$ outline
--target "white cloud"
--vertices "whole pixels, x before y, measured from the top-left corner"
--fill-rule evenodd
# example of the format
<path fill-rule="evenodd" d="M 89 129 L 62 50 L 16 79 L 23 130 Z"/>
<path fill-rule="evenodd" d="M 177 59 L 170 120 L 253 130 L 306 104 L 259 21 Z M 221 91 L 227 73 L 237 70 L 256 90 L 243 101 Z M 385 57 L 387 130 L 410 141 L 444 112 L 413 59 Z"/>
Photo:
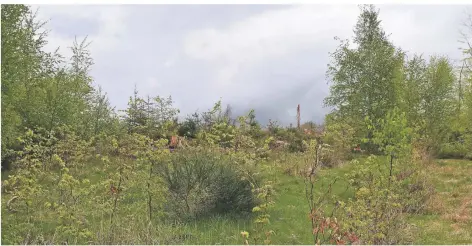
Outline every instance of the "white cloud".
<path fill-rule="evenodd" d="M 296 104 L 301 103 L 303 119 L 321 119 L 326 110 L 321 108 L 323 97 L 327 95 L 328 88 L 323 78 L 329 58 L 328 53 L 334 51 L 338 43 L 333 39 L 336 35 L 343 39 L 350 38 L 359 13 L 358 5 L 330 5 L 264 6 L 255 9 L 250 6 L 226 6 L 212 12 L 205 6 L 175 6 L 157 5 L 136 7 L 119 5 L 73 5 L 43 5 L 38 13 L 46 19 L 52 18 L 52 22 L 64 22 L 62 28 L 53 29 L 48 38 L 50 50 L 61 45 L 62 54 L 66 52 L 65 48 L 72 45 L 74 33 L 90 33 L 82 28 L 93 30 L 89 38 L 92 42 L 90 49 L 95 62 L 92 73 L 110 96 L 111 102 L 120 108 L 124 108 L 135 84 L 145 94 L 166 96 L 171 94 L 176 101 L 182 104 L 181 110 L 189 114 L 196 109 L 207 110 L 220 97 L 240 110 L 256 106 L 264 115 L 283 121 L 284 117 L 292 122 Z M 382 24 L 387 33 L 392 33 L 392 43 L 412 52 L 431 54 L 438 53 L 458 57 L 457 41 L 463 9 L 459 6 L 447 6 L 379 5 Z"/>
<path fill-rule="evenodd" d="M 89 21 L 97 25 L 97 33 L 88 36 L 88 40 L 93 42 L 89 47 L 91 52 L 95 57 L 107 52 L 113 52 L 119 45 L 120 37 L 126 33 L 126 21 L 127 15 L 124 7 L 119 5 L 102 6 L 90 5 L 76 5 L 72 7 L 69 5 L 33 5 L 34 10 L 39 6 L 38 17 L 43 20 L 57 21 L 57 19 L 66 19 L 73 20 L 78 22 L 83 21 Z M 51 28 L 48 23 L 45 28 L 50 30 L 48 37 L 48 45 L 44 48 L 48 51 L 53 51 L 60 47 L 60 53 L 69 58 L 71 54 L 69 47 L 73 45 L 74 38 Z M 82 41 L 85 36 L 78 36 L 77 41 Z"/>
<path fill-rule="evenodd" d="M 326 53 L 334 51 L 330 48 L 336 45 L 332 37 L 339 36 L 344 39 L 352 37 L 352 31 L 359 13 L 357 5 L 301 5 L 285 9 L 268 11 L 239 21 L 223 29 L 207 29 L 197 30 L 189 33 L 184 42 L 185 53 L 192 58 L 206 61 L 216 65 L 218 70 L 216 77 L 217 83 L 228 84 L 240 70 L 242 64 L 246 67 L 271 59 L 278 58 L 305 49 L 319 49 Z M 393 33 L 391 37 L 394 43 L 409 51 L 429 54 L 436 53 L 452 54 L 458 46 L 451 42 L 458 38 L 458 22 L 461 9 L 454 6 L 447 6 L 443 8 L 439 6 L 412 6 L 414 7 L 399 5 L 395 6 L 380 6 L 380 17 L 386 33 Z M 449 37 L 444 37 L 446 32 Z"/>
<path fill-rule="evenodd" d="M 299 5 L 283 9 L 269 10 L 232 23 L 222 28 L 209 28 L 192 31 L 184 39 L 184 52 L 190 58 L 210 64 L 214 90 L 230 101 L 235 101 L 240 105 L 256 104 L 261 107 L 278 108 L 282 115 L 285 108 L 289 108 L 284 118 L 293 118 L 294 108 L 298 102 L 302 103 L 304 118 L 318 117 L 327 111 L 322 106 L 323 97 L 327 95 L 328 89 L 324 80 L 320 80 L 326 71 L 326 65 L 329 61 L 328 53 L 333 52 L 338 44 L 334 39 L 335 36 L 345 39 L 353 37 L 353 29 L 360 12 L 357 5 Z M 457 49 L 458 30 L 464 9 L 459 6 L 445 6 L 379 5 L 382 25 L 394 44 L 411 53 L 423 53 L 427 55 L 440 54 L 447 55 L 454 59 L 460 58 L 460 54 Z M 285 74 L 295 77 L 300 72 L 313 79 L 312 86 L 300 91 L 295 88 L 303 88 L 303 82 L 296 79 L 282 78 L 271 80 L 271 73 L 281 71 Z M 312 65 L 311 72 L 305 72 L 307 63 Z M 264 74 L 261 80 L 253 75 Z"/>
<path fill-rule="evenodd" d="M 220 83 L 227 84 L 236 74 L 240 65 L 251 66 L 266 59 L 277 58 L 308 48 L 314 48 L 332 40 L 333 36 L 349 32 L 357 17 L 356 6 L 352 5 L 333 6 L 323 5 L 303 5 L 285 9 L 268 11 L 237 22 L 224 29 L 219 30 L 213 29 L 196 30 L 187 36 L 184 42 L 186 54 L 193 58 L 212 62 L 221 66 L 217 79 Z"/>
<path fill-rule="evenodd" d="M 452 5 L 436 6 L 414 6 L 409 8 L 405 6 L 391 6 L 381 9 L 380 13 L 384 30 L 391 35 L 390 37 L 394 44 L 409 52 L 411 54 L 416 53 L 420 54 L 422 53 L 427 56 L 434 55 L 446 55 L 455 60 L 462 58 L 458 49 L 460 45 L 458 41 L 460 37 L 459 32 L 461 22 L 465 16 L 464 13 L 466 6 L 456 6 Z"/>

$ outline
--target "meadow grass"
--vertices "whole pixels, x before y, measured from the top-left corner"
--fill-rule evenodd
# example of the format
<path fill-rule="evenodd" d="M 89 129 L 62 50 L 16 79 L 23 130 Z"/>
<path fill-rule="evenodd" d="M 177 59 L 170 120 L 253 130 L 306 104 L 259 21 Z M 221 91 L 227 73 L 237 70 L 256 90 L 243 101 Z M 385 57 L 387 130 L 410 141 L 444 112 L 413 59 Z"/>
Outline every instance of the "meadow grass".
<path fill-rule="evenodd" d="M 430 200 L 425 214 L 411 216 L 409 221 L 416 226 L 415 230 L 417 234 L 414 244 L 472 244 L 472 161 L 464 160 L 435 160 L 429 167 L 429 175 L 435 187 L 436 193 Z"/>
<path fill-rule="evenodd" d="M 410 228 L 416 236 L 413 244 L 472 244 L 472 161 L 462 160 L 436 160 L 429 167 L 429 174 L 432 179 L 436 193 L 427 206 L 425 213 L 409 216 L 408 221 L 414 225 Z M 309 209 L 305 194 L 305 185 L 302 177 L 283 173 L 284 168 L 279 166 L 276 170 L 277 174 L 276 190 L 277 194 L 274 208 L 270 211 L 271 221 L 267 228 L 276 232 L 271 238 L 274 244 L 312 244 L 311 225 L 308 216 Z M 194 225 L 185 226 L 197 236 L 193 239 L 186 243 L 227 244 L 237 244 L 242 242 L 239 231 L 252 229 L 251 221 L 229 219 L 222 217 L 199 222 Z M 347 187 L 347 183 L 343 176 L 357 167 L 351 164 L 346 164 L 340 167 L 321 169 L 315 187 L 315 194 L 320 195 L 335 177 L 339 179 L 333 186 L 332 193 L 341 200 L 346 200 L 353 196 L 353 191 Z M 445 203 L 440 206 L 436 203 Z"/>
<path fill-rule="evenodd" d="M 435 160 L 427 168 L 436 192 L 427 206 L 426 212 L 418 215 L 410 215 L 407 220 L 414 226 L 410 229 L 416 234 L 414 244 L 472 244 L 472 161 L 460 160 Z M 305 192 L 305 185 L 303 177 L 294 173 L 287 173 L 288 168 L 303 170 L 304 164 L 297 155 L 286 155 L 266 164 L 270 167 L 264 174 L 265 178 L 274 181 L 276 193 L 274 206 L 270 211 L 270 222 L 266 228 L 275 232 L 271 237 L 272 244 L 312 244 L 311 225 L 308 216 L 309 210 Z M 159 244 L 242 244 L 241 230 L 251 232 L 253 225 L 251 215 L 244 216 L 228 215 L 219 215 L 206 218 L 174 224 L 156 220 L 151 230 L 137 219 L 120 218 L 117 223 L 128 225 L 132 222 L 135 229 L 128 231 L 124 229 L 120 232 L 122 243 L 143 243 L 143 239 L 149 235 L 136 235 L 136 229 L 149 230 L 150 240 L 146 243 Z M 353 196 L 353 190 L 349 188 L 344 176 L 356 167 L 351 163 L 347 163 L 341 166 L 333 168 L 323 168 L 318 172 L 315 187 L 315 194 L 319 197 L 333 180 L 337 179 L 332 188 L 332 193 L 338 199 L 344 201 Z M 87 169 L 90 170 L 79 175 L 97 183 L 106 173 L 102 167 Z M 38 221 L 39 231 L 50 233 L 54 231 L 55 221 Z M 99 218 L 91 219 L 91 225 L 95 232 L 105 230 Z M 138 194 L 122 202 L 127 203 L 133 203 L 135 199 L 146 199 Z M 9 226 L 2 219 L 2 227 Z M 3 202 L 10 197 L 2 196 Z M 2 173 L 2 179 L 6 178 L 6 173 Z M 2 207 L 2 213 L 7 212 Z"/>

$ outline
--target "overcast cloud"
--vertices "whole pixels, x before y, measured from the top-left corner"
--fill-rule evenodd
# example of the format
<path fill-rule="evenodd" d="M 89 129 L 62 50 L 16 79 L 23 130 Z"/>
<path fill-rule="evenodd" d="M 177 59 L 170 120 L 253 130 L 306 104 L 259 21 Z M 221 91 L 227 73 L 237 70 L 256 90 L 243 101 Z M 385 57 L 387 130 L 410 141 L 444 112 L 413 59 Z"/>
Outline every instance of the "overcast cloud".
<path fill-rule="evenodd" d="M 322 101 L 329 91 L 325 76 L 330 52 L 334 51 L 338 44 L 334 37 L 351 38 L 359 11 L 358 5 L 87 5 L 36 5 L 39 9 L 39 19 L 50 20 L 47 27 L 50 31 L 48 50 L 53 50 L 59 46 L 64 55 L 71 55 L 67 48 L 71 46 L 75 36 L 80 40 L 87 35 L 92 43 L 90 47 L 95 63 L 92 72 L 96 85 L 100 85 L 108 94 L 111 103 L 119 109 L 124 109 L 136 83 L 141 95 L 172 96 L 182 116 L 211 108 L 214 103 L 222 97 L 224 104 L 231 103 L 236 113 L 241 113 L 251 108 L 255 109 L 259 120 L 265 124 L 269 118 L 286 124 L 295 122 L 296 106 L 300 103 L 302 121 L 313 120 L 320 123 L 329 109 L 323 108 Z M 411 54 L 415 53 L 447 55 L 454 60 L 460 59 L 459 29 L 468 6 L 448 5 L 379 5 L 380 17 L 384 28 L 395 44 Z"/>

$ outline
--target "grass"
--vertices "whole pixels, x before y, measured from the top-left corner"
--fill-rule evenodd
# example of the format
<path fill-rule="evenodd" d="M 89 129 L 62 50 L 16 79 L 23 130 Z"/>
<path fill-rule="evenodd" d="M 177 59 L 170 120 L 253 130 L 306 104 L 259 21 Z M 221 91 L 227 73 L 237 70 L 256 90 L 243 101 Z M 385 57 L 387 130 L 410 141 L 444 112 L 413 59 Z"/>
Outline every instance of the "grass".
<path fill-rule="evenodd" d="M 313 244 L 313 238 L 311 232 L 311 224 L 308 216 L 309 210 L 308 203 L 305 192 L 305 184 L 303 178 L 299 176 L 285 174 L 284 171 L 287 165 L 299 165 L 299 169 L 302 169 L 302 163 L 293 155 L 289 155 L 286 159 L 296 160 L 291 163 L 283 162 L 285 158 L 281 158 L 279 165 L 267 174 L 268 178 L 275 181 L 275 187 L 277 194 L 275 200 L 275 206 L 270 210 L 271 222 L 266 228 L 275 232 L 270 238 L 274 244 Z M 237 220 L 221 217 L 217 218 L 213 218 L 204 222 L 200 221 L 193 224 L 184 225 L 184 230 L 189 232 L 193 235 L 193 239 L 186 240 L 186 243 L 195 244 L 239 244 L 243 243 L 240 233 L 243 230 L 251 232 L 253 224 L 250 220 Z M 347 183 L 343 178 L 345 174 L 354 168 L 352 165 L 345 165 L 338 168 L 320 170 L 317 181 L 315 185 L 315 194 L 320 195 L 324 191 L 334 178 L 339 178 L 333 186 L 333 193 L 342 199 L 346 199 L 352 196 L 352 190 L 346 189 Z"/>
<path fill-rule="evenodd" d="M 426 214 L 415 215 L 407 219 L 414 225 L 411 229 L 417 236 L 413 244 L 472 244 L 472 161 L 460 160 L 438 160 L 431 164 L 429 172 L 435 187 L 436 193 L 428 207 Z M 276 233 L 271 237 L 273 244 L 312 244 L 311 225 L 307 215 L 309 210 L 307 201 L 305 197 L 305 185 L 301 177 L 284 174 L 283 168 L 278 168 L 277 173 L 276 191 L 278 192 L 275 205 L 271 212 L 271 222 L 268 228 Z M 196 224 L 191 230 L 196 237 L 192 240 L 188 240 L 187 243 L 200 244 L 238 244 L 242 243 L 239 231 L 244 230 L 251 230 L 252 224 L 248 221 L 238 221 L 219 218 Z M 352 165 L 345 165 L 341 167 L 330 169 L 322 169 L 319 174 L 320 179 L 317 183 L 317 195 L 335 177 L 340 178 L 333 187 L 333 193 L 343 200 L 353 196 L 352 190 L 346 189 L 347 183 L 342 177 L 356 167 Z"/>
<path fill-rule="evenodd" d="M 416 238 L 413 244 L 472 244 L 472 161 L 460 160 L 437 160 L 428 166 L 428 172 L 433 182 L 436 193 L 427 207 L 427 212 L 420 215 L 411 215 L 408 219 L 414 226 L 410 229 L 415 232 Z M 266 170 L 265 176 L 275 182 L 274 186 L 277 193 L 275 200 L 275 205 L 270 212 L 271 221 L 267 228 L 276 232 L 271 238 L 273 244 L 312 244 L 311 225 L 308 216 L 309 209 L 307 200 L 305 196 L 305 186 L 303 178 L 293 174 L 303 169 L 303 163 L 300 156 L 292 155 L 278 156 L 271 166 L 270 170 Z M 162 223 L 156 223 L 152 233 L 154 238 L 160 238 L 149 243 L 158 244 L 239 244 L 243 243 L 240 231 L 246 231 L 251 232 L 253 225 L 251 217 L 219 216 L 213 217 L 174 226 Z M 354 165 L 347 164 L 342 166 L 330 169 L 326 168 L 320 170 L 314 192 L 319 196 L 333 179 L 338 178 L 331 191 L 341 200 L 345 200 L 353 196 L 353 191 L 348 186 L 343 176 L 356 168 Z M 90 169 L 89 173 L 84 173 L 79 176 L 86 176 L 93 182 L 99 180 L 104 173 L 98 170 Z M 135 235 L 127 234 L 123 230 L 123 237 L 135 237 L 135 239 L 127 238 L 125 243 L 144 243 Z M 39 224 L 45 230 L 51 231 L 54 227 L 52 223 L 44 222 Z M 98 221 L 93 227 L 99 230 Z M 124 218 L 121 223 L 128 223 Z M 6 173 L 1 173 L 3 179 Z M 2 226 L 6 225 L 2 221 Z"/>
<path fill-rule="evenodd" d="M 428 210 L 428 214 L 413 216 L 410 219 L 413 224 L 417 226 L 417 239 L 414 244 L 472 244 L 472 161 L 462 160 L 437 160 L 429 166 L 430 176 L 436 189 L 436 193 L 429 203 Z"/>
<path fill-rule="evenodd" d="M 271 212 L 272 224 L 271 222 L 270 229 L 274 230 L 276 234 L 272 237 L 274 244 L 309 244 L 313 243 L 313 238 L 311 232 L 311 224 L 308 216 L 309 210 L 308 202 L 306 198 L 305 189 L 305 184 L 302 177 L 296 176 L 281 175 L 278 181 L 276 188 L 278 194 L 274 208 Z M 318 175 L 319 179 L 315 184 L 315 195 L 321 195 L 335 177 L 339 178 L 333 186 L 332 193 L 342 198 L 346 198 L 352 196 L 352 190 L 346 189 L 347 184 L 343 178 L 344 175 L 351 170 L 352 166 L 347 165 L 342 167 L 333 169 L 324 169 L 320 171 Z"/>

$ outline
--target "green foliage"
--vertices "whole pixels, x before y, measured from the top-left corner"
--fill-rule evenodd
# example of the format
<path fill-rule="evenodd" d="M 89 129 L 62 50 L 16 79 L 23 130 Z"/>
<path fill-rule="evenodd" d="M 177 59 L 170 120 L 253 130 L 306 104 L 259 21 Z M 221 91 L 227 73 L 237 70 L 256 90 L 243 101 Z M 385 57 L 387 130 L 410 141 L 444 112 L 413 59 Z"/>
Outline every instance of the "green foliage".
<path fill-rule="evenodd" d="M 177 132 L 175 119 L 177 115 L 180 111 L 172 106 L 173 102 L 171 95 L 167 98 L 162 98 L 158 96 L 152 98 L 148 96 L 146 100 L 139 97 L 137 89 L 135 88 L 133 97 L 130 97 L 128 104 L 128 108 L 122 112 L 124 112 L 123 120 L 127 127 L 129 133 L 137 133 L 148 136 L 152 139 L 165 138 L 172 136 Z"/>
<path fill-rule="evenodd" d="M 342 42 L 335 52 L 331 54 L 333 63 L 328 66 L 327 76 L 332 84 L 330 88 L 330 94 L 325 100 L 325 105 L 336 107 L 342 117 L 346 117 L 354 122 L 356 136 L 361 137 L 371 137 L 371 133 L 366 128 L 362 118 L 367 116 L 376 122 L 386 114 L 386 111 L 396 105 L 400 94 L 399 77 L 399 72 L 403 64 L 403 53 L 395 48 L 388 40 L 386 34 L 381 28 L 377 10 L 372 5 L 361 7 L 361 12 L 354 30 L 354 43 L 357 47 L 352 50 L 348 41 Z"/>
<path fill-rule="evenodd" d="M 187 117 L 183 123 L 179 126 L 178 132 L 179 136 L 184 136 L 190 138 L 196 138 L 199 130 L 200 130 L 200 119 L 199 114 L 195 113 L 191 116 Z"/>
<path fill-rule="evenodd" d="M 11 198 L 7 204 L 9 212 L 24 213 L 25 217 L 16 217 L 18 225 L 23 225 L 22 229 L 13 229 L 21 236 L 12 242 L 16 242 L 20 239 L 34 242 L 43 236 L 42 232 L 30 226 L 36 224 L 36 220 L 49 219 L 55 216 L 58 220 L 54 231 L 58 233 L 57 241 L 74 243 L 85 242 L 91 237 L 91 232 L 85 227 L 85 213 L 77 207 L 79 203 L 88 193 L 89 179 L 78 180 L 71 171 L 77 169 L 77 164 L 86 160 L 87 156 L 81 154 L 80 149 L 85 149 L 88 144 L 72 140 L 76 144 L 75 148 L 63 151 L 65 147 L 71 147 L 71 137 L 62 128 L 43 136 L 40 129 L 35 132 L 29 130 L 19 140 L 24 146 L 24 150 L 17 153 L 18 158 L 15 163 L 16 171 L 6 182 L 6 192 Z M 57 190 L 51 191 L 41 183 L 45 181 L 56 184 Z M 58 194 L 58 200 L 53 200 L 45 194 Z M 67 162 L 62 159 L 67 157 Z M 4 238 L 9 240 L 12 238 Z"/>
<path fill-rule="evenodd" d="M 168 213 L 174 213 L 178 217 L 183 219 L 209 215 L 214 214 L 237 213 L 243 211 L 249 212 L 253 205 L 254 199 L 252 195 L 250 183 L 246 180 L 242 179 L 242 175 L 236 168 L 231 159 L 224 155 L 217 152 L 198 147 L 181 150 L 172 156 L 168 163 L 164 163 L 156 168 L 156 174 L 162 177 L 169 191 L 169 196 Z"/>
<path fill-rule="evenodd" d="M 263 240 L 264 244 L 268 245 L 271 244 L 270 236 L 275 232 L 271 230 L 267 230 L 267 227 L 270 223 L 270 217 L 269 210 L 274 204 L 273 197 L 275 194 L 274 188 L 269 181 L 268 183 L 259 188 L 255 188 L 253 191 L 257 196 L 260 201 L 258 206 L 253 207 L 252 212 L 257 215 L 254 221 L 255 227 L 252 234 L 252 239 L 257 246 Z M 243 237 L 246 239 L 250 236 L 243 233 Z"/>
<path fill-rule="evenodd" d="M 408 156 L 411 152 L 412 129 L 408 127 L 407 121 L 405 112 L 400 112 L 398 108 L 394 108 L 386 114 L 386 118 L 378 120 L 377 124 L 373 124 L 372 122 L 368 123 L 368 128 L 373 130 L 373 136 L 372 140 L 373 144 L 379 146 L 379 150 L 385 154 L 391 156 L 395 158 Z M 365 120 L 369 121 L 368 116 Z"/>
<path fill-rule="evenodd" d="M 273 135 L 273 136 L 278 134 L 282 129 L 278 122 L 276 121 L 272 121 L 270 118 L 269 120 L 269 124 L 268 122 L 267 128 L 270 134 Z"/>
<path fill-rule="evenodd" d="M 37 97 L 30 97 L 35 90 L 41 76 L 43 63 L 45 55 L 41 50 L 45 43 L 45 34 L 37 30 L 44 24 L 35 19 L 30 7 L 23 5 L 1 5 L 1 27 L 2 32 L 1 47 L 2 47 L 1 56 L 2 62 L 1 66 L 2 88 L 2 149 L 2 168 L 3 164 L 4 155 L 19 135 L 25 125 L 24 121 L 29 121 L 31 117 L 30 110 L 34 108 L 33 104 L 36 102 Z"/>
<path fill-rule="evenodd" d="M 2 104 L 2 166 L 8 164 L 6 157 L 19 147 L 15 145 L 17 137 L 21 136 L 23 128 L 43 128 L 50 131 L 59 126 L 67 125 L 80 136 L 86 138 L 104 131 L 111 133 L 117 123 L 110 106 L 105 96 L 91 86 L 93 80 L 89 74 L 93 61 L 88 50 L 88 44 L 85 39 L 81 42 L 74 41 L 71 48 L 72 54 L 68 61 L 56 53 L 48 53 L 42 50 L 46 43 L 47 33 L 41 31 L 44 23 L 37 20 L 36 15 L 29 6 L 21 5 L 2 5 L 2 62 Z"/>
<path fill-rule="evenodd" d="M 336 113 L 331 113 L 326 116 L 325 122 L 324 133 L 322 138 L 324 143 L 330 146 L 323 154 L 322 159 L 323 164 L 330 166 L 337 166 L 343 161 L 350 159 L 351 152 L 352 148 L 356 144 L 354 138 L 354 128 L 350 126 L 347 122 L 343 121 Z"/>
<path fill-rule="evenodd" d="M 403 101 L 402 109 L 405 113 L 406 111 L 408 123 L 410 127 L 417 127 L 421 125 L 421 121 L 423 116 L 422 110 L 423 106 L 423 93 L 427 83 L 427 77 L 425 76 L 427 68 L 427 64 L 424 58 L 420 56 L 416 55 L 413 58 L 405 62 L 404 73 L 404 79 L 403 84 L 404 88 L 402 97 Z"/>
<path fill-rule="evenodd" d="M 418 166 L 411 162 L 412 140 L 412 129 L 408 127 L 405 113 L 400 112 L 397 107 L 388 112 L 384 119 L 378 120 L 377 124 L 372 124 L 367 117 L 368 125 L 373 133 L 372 143 L 379 147 L 380 151 L 388 157 L 388 161 L 383 161 L 375 156 L 371 156 L 364 162 L 355 161 L 352 165 L 356 165 L 356 170 L 347 176 L 351 186 L 355 189 L 355 197 L 347 202 L 344 208 L 347 213 L 346 225 L 349 230 L 354 230 L 364 244 L 392 244 L 409 242 L 411 236 L 406 232 L 409 225 L 404 222 L 406 216 L 405 212 L 418 212 L 430 196 L 431 192 L 419 173 Z"/>
<path fill-rule="evenodd" d="M 382 164 L 380 160 L 374 156 L 370 156 L 365 162 L 356 162 L 352 164 L 357 166 L 356 170 L 347 177 L 351 185 L 355 190 L 355 198 L 348 200 L 344 207 L 346 214 L 345 225 L 347 229 L 355 232 L 363 244 L 395 244 L 408 242 L 404 234 L 407 227 L 404 221 L 404 217 L 402 205 L 402 195 L 399 182 L 390 182 L 389 170 L 388 165 Z"/>
<path fill-rule="evenodd" d="M 291 152 L 302 152 L 306 151 L 306 146 L 303 141 L 302 139 L 298 138 L 290 142 L 289 147 L 288 145 L 288 150 Z"/>
<path fill-rule="evenodd" d="M 305 143 L 304 145 L 304 141 L 309 139 L 310 137 L 302 132 L 301 130 L 294 128 L 288 128 L 284 129 L 279 129 L 276 134 L 272 134 L 274 135 L 274 139 L 288 143 L 288 151 L 293 153 L 298 152 L 304 152 L 308 149 Z"/>
<path fill-rule="evenodd" d="M 441 146 L 437 156 L 440 158 L 454 158 L 459 159 L 463 158 L 472 159 L 472 152 L 470 146 L 471 146 L 469 143 L 468 147 L 465 141 L 464 142 L 460 142 L 446 143 Z M 470 141 L 469 139 L 467 142 Z"/>
<path fill-rule="evenodd" d="M 464 50 L 465 60 L 457 80 L 453 65 L 446 57 L 432 57 L 427 60 L 415 55 L 411 60 L 390 42 L 381 27 L 378 12 L 373 6 L 363 6 L 354 31 L 353 48 L 348 41 L 343 41 L 334 53 L 326 75 L 332 84 L 325 105 L 334 107 L 334 111 L 326 116 L 323 131 L 312 122 L 304 123 L 301 129 L 282 127 L 270 120 L 267 129 L 262 129 L 253 110 L 240 117 L 233 117 L 229 104 L 224 111 L 219 100 L 208 112 L 194 114 L 182 122 L 176 121 L 180 109 L 174 108 L 172 97 L 140 97 L 136 88 L 120 118 L 100 87 L 93 89 L 90 73 L 93 62 L 86 39 L 72 43 L 70 58 L 43 51 L 48 38 L 31 7 L 23 5 L 2 5 L 2 140 L 2 167 L 9 169 L 7 174 L 2 172 L 2 241 L 6 244 L 162 244 L 238 242 L 239 235 L 226 235 L 228 231 L 238 231 L 242 227 L 250 227 L 241 233 L 245 244 L 265 244 L 290 242 L 385 244 L 410 243 L 413 235 L 407 219 L 423 211 L 432 193 L 432 185 L 425 174 L 428 170 L 412 153 L 412 142 L 426 146 L 425 156 L 432 153 L 442 158 L 472 158 L 472 79 L 469 67 L 472 50 Z M 354 161 L 344 167 L 327 169 L 355 156 L 349 152 L 362 141 L 370 152 L 382 155 Z M 180 146 L 171 153 L 168 148 L 168 138 L 177 134 L 193 139 L 192 147 Z M 309 202 L 311 230 L 295 230 L 294 225 L 306 228 L 309 222 L 302 218 L 290 218 L 305 203 Z M 288 146 L 288 152 L 270 150 L 274 144 Z M 253 223 L 247 226 L 247 215 L 252 215 Z M 300 176 L 281 174 L 282 169 Z M 316 134 L 304 133 L 303 128 L 313 130 Z M 352 170 L 342 179 L 338 180 L 346 170 Z M 305 190 L 300 175 L 305 177 Z M 204 233 L 211 236 L 195 238 Z"/>
<path fill-rule="evenodd" d="M 428 82 L 423 92 L 423 105 L 425 124 L 425 135 L 429 145 L 433 153 L 437 153 L 440 144 L 447 141 L 447 137 L 450 130 L 449 126 L 452 119 L 453 107 L 453 102 L 452 98 L 453 86 L 455 79 L 453 72 L 452 66 L 446 58 L 442 57 L 432 57 L 427 70 L 426 75 Z"/>
<path fill-rule="evenodd" d="M 210 128 L 206 131 L 202 131 L 197 135 L 198 139 L 209 145 L 216 145 L 222 148 L 229 148 L 234 147 L 235 127 L 223 121 L 224 122 L 220 122 L 212 124 Z"/>

